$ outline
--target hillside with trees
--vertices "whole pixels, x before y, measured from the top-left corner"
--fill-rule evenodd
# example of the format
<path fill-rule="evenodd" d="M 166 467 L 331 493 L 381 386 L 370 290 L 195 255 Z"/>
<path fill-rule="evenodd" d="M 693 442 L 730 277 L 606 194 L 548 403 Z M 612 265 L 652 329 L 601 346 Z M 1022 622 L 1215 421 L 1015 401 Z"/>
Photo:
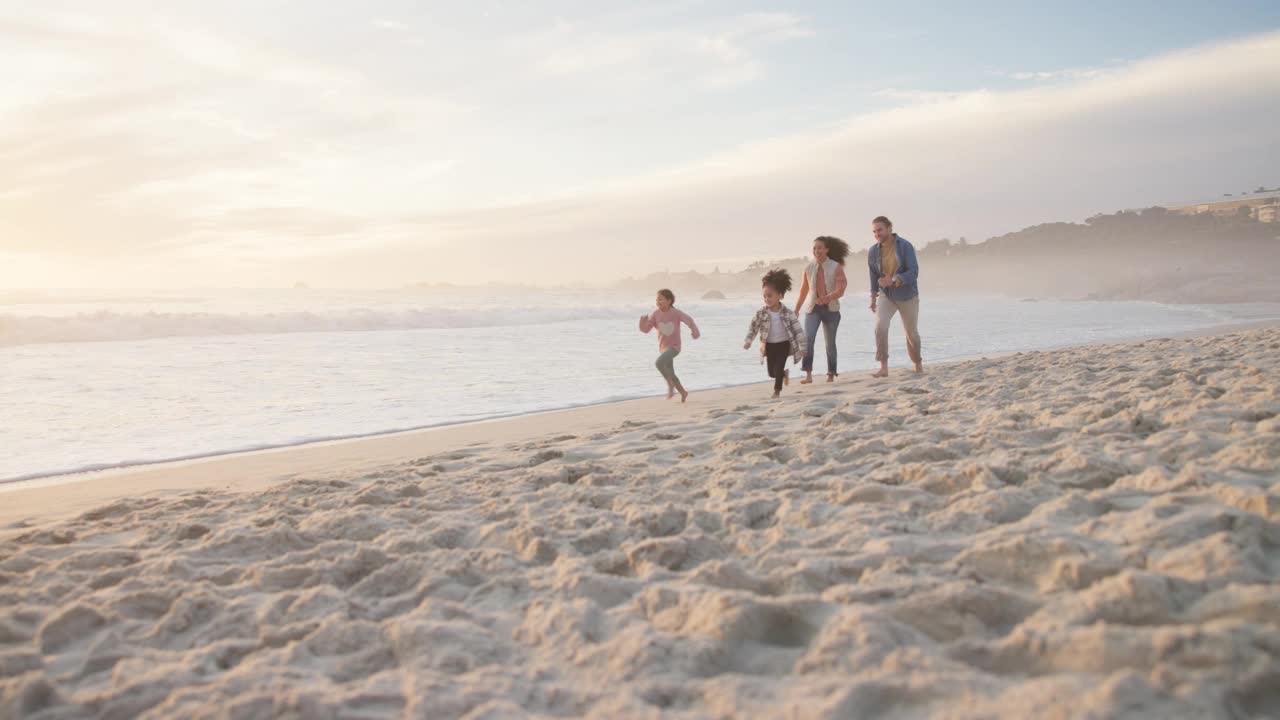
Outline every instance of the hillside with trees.
<path fill-rule="evenodd" d="M 1183 215 L 1155 207 L 1144 210 L 1095 215 L 1082 223 L 1055 222 L 1037 225 L 978 243 L 946 238 L 924 243 L 902 227 L 903 235 L 916 244 L 922 268 L 922 291 L 928 293 L 969 293 L 1019 298 L 1114 299 L 1196 303 L 1266 301 L 1280 302 L 1280 224 L 1258 222 L 1243 212 L 1237 216 Z M 733 294 L 753 293 L 759 290 L 759 278 L 768 267 L 785 267 L 798 277 L 808 259 L 804 256 L 760 262 L 736 272 L 697 273 L 656 273 L 618 283 L 621 288 L 640 290 L 666 286 L 687 294 L 716 290 Z M 862 296 L 869 292 L 866 267 L 867 247 L 863 246 L 846 261 L 852 294 Z"/>

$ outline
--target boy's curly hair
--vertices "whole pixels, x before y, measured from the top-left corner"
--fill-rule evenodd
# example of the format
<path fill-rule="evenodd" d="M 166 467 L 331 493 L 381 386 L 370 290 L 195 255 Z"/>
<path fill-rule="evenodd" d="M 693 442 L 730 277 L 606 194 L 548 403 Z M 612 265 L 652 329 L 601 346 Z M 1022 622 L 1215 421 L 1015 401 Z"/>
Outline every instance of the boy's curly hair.
<path fill-rule="evenodd" d="M 792 280 L 788 271 L 781 268 L 776 268 L 767 272 L 762 278 L 762 286 L 768 286 L 775 290 L 780 296 L 784 296 L 792 287 Z"/>

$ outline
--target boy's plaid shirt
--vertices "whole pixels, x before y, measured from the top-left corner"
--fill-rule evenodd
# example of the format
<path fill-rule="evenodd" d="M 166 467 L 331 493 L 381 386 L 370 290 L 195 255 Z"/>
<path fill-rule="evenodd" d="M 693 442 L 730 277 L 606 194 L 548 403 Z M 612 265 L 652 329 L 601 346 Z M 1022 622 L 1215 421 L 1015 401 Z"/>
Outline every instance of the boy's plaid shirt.
<path fill-rule="evenodd" d="M 780 309 L 781 318 L 790 338 L 792 355 L 796 362 L 802 361 L 807 349 L 807 336 L 797 314 L 783 304 Z M 744 345 L 749 345 L 758 334 L 762 342 L 761 351 L 763 355 L 763 343 L 768 337 L 770 326 L 769 311 L 767 307 L 762 307 L 756 312 L 744 341 Z"/>

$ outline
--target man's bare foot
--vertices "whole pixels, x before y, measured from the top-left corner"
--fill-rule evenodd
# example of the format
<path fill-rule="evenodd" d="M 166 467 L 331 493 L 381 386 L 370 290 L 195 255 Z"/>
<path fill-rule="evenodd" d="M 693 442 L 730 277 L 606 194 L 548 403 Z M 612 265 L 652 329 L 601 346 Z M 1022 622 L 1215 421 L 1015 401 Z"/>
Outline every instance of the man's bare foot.
<path fill-rule="evenodd" d="M 811 373 L 806 373 L 806 377 L 800 381 L 800 384 L 809 384 L 813 382 L 812 375 Z"/>
<path fill-rule="evenodd" d="M 922 365 L 923 364 L 917 363 L 914 368 L 914 372 L 917 374 L 923 374 L 924 372 Z"/>
<path fill-rule="evenodd" d="M 830 383 L 834 382 L 834 380 L 836 376 L 834 373 L 828 373 L 826 382 Z"/>
<path fill-rule="evenodd" d="M 889 375 L 887 368 L 882 368 L 882 369 L 871 375 L 871 377 L 876 378 L 887 378 Z"/>

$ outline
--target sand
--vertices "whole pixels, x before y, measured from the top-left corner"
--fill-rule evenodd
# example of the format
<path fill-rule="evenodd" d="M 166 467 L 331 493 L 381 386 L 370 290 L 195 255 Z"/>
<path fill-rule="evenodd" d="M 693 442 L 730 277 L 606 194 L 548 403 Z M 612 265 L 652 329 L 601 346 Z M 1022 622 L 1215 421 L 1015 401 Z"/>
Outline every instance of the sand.
<path fill-rule="evenodd" d="M 466 718 L 565 717 L 926 718 L 1065 717 L 1280 718 L 1280 331 L 1273 329 L 1024 354 L 936 367 L 929 374 L 790 387 L 778 402 L 764 385 L 696 395 L 687 406 L 648 400 L 457 429 L 138 471 L 103 481 L 3 492 L 5 537 L 0 546 L 0 717 Z"/>

